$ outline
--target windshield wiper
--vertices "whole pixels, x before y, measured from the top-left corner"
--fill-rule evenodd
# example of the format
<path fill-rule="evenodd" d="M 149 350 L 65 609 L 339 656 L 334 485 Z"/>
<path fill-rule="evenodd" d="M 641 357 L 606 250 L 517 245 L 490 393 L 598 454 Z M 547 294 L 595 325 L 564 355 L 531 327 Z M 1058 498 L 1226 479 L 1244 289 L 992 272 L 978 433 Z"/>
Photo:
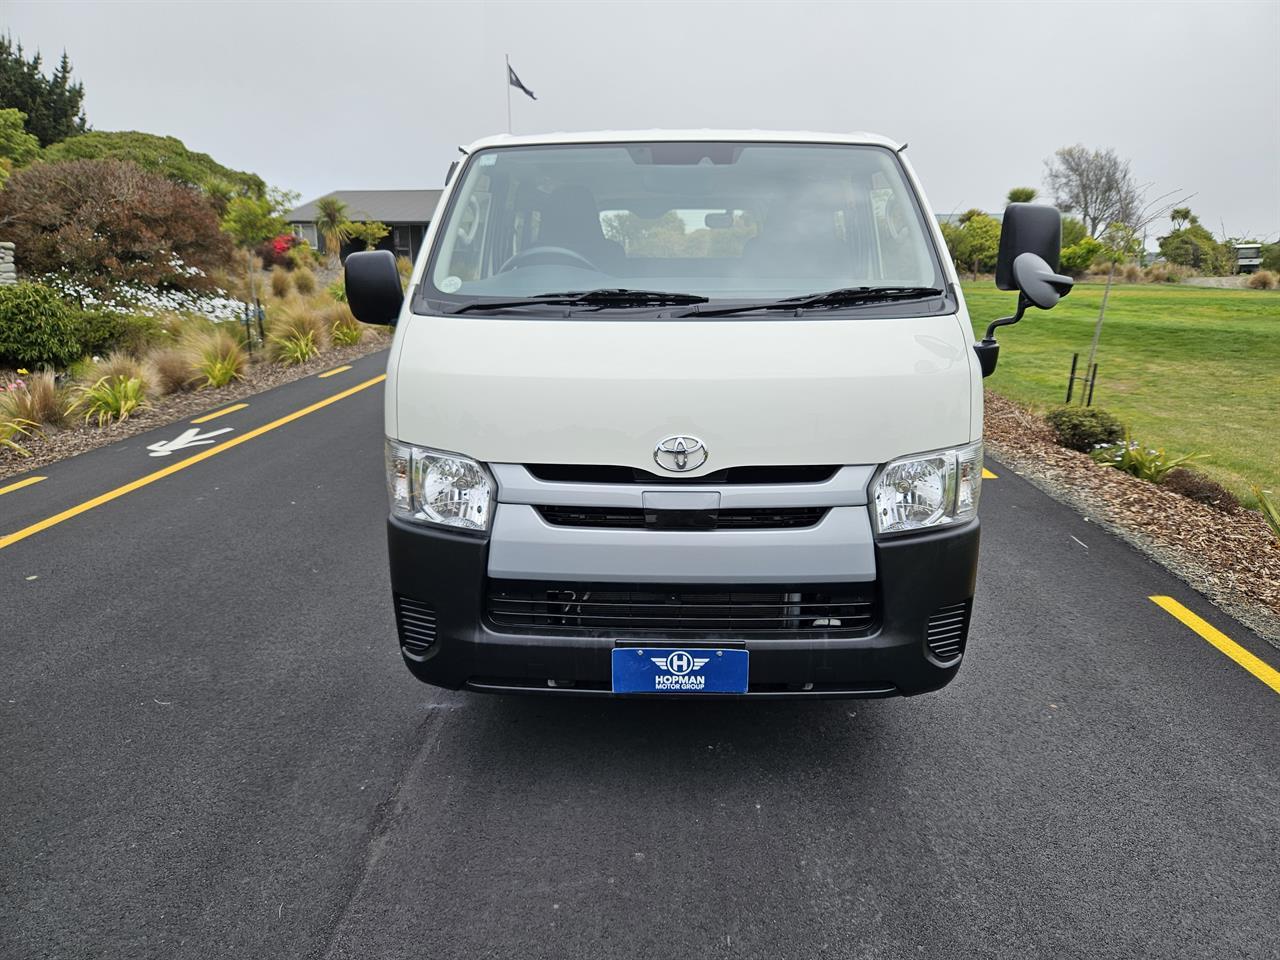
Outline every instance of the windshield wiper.
<path fill-rule="evenodd" d="M 658 305 L 689 305 L 707 303 L 709 298 L 693 294 L 620 288 L 608 288 L 585 291 L 571 291 L 555 293 L 547 293 L 526 297 L 489 301 L 477 300 L 458 306 L 449 312 L 457 314 L 478 310 L 497 309 L 535 305 L 617 307 L 638 307 Z"/>
<path fill-rule="evenodd" d="M 679 316 L 685 317 L 720 316 L 762 310 L 795 310 L 833 308 L 871 303 L 924 298 L 943 295 L 943 291 L 933 287 L 919 286 L 860 286 L 843 288 L 795 297 L 704 309 L 696 307 Z"/>

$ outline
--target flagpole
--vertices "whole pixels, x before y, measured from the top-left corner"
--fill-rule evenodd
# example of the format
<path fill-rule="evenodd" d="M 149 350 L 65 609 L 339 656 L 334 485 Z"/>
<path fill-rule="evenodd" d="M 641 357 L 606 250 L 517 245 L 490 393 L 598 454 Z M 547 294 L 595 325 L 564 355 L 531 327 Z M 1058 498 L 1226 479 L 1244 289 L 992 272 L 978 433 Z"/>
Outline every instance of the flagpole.
<path fill-rule="evenodd" d="M 512 134 L 511 103 L 511 97 L 510 90 L 511 88 L 510 77 L 509 54 L 505 55 L 506 67 L 506 74 L 504 78 L 506 90 L 507 106 L 508 134 Z"/>

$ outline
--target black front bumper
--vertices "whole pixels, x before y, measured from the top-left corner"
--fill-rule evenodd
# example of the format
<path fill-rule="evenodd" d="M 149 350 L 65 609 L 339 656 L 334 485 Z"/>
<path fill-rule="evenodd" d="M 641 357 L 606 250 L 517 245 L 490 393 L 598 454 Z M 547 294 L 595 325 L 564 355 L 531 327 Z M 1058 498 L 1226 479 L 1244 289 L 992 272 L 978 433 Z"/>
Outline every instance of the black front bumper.
<path fill-rule="evenodd" d="M 961 527 L 877 542 L 877 625 L 863 636 L 729 638 L 663 641 L 662 646 L 745 646 L 751 652 L 749 697 L 868 697 L 918 694 L 939 689 L 955 677 L 963 652 L 940 661 L 928 644 L 962 610 L 961 652 L 975 586 L 979 543 L 978 520 Z M 488 623 L 484 615 L 487 584 L 488 545 L 486 539 L 407 524 L 393 518 L 388 523 L 391 578 L 405 665 L 422 681 L 440 686 L 497 692 L 556 693 L 611 696 L 611 637 L 506 633 Z"/>

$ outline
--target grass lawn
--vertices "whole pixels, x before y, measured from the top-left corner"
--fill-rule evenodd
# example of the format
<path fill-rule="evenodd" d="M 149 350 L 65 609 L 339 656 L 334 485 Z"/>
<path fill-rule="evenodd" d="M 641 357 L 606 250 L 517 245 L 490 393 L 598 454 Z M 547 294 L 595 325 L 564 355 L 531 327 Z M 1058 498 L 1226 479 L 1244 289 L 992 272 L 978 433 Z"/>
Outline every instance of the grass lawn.
<path fill-rule="evenodd" d="M 1280 491 L 1280 292 L 1154 285 L 1116 284 L 1111 291 L 1097 359 L 1099 374 L 1092 405 L 1110 410 L 1129 426 L 1134 438 L 1151 447 L 1166 447 L 1170 453 L 1205 453 L 1209 457 L 1195 465 L 1253 505 L 1250 484 Z M 1105 285 L 1080 284 L 1050 312 L 1031 310 L 1020 324 L 999 330 L 1000 364 L 986 386 L 1009 398 L 1042 410 L 1063 402 L 1073 352 L 1079 352 L 1083 369 Z M 976 336 L 980 337 L 990 320 L 1013 312 L 1016 294 L 997 291 L 991 281 L 963 284 Z"/>

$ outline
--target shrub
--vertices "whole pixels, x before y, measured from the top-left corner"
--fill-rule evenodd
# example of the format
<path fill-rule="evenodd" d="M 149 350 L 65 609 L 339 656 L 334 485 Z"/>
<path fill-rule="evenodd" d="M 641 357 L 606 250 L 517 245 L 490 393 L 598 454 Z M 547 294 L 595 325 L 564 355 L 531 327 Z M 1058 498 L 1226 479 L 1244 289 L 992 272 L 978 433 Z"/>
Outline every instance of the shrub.
<path fill-rule="evenodd" d="M 287 257 L 294 270 L 309 270 L 320 264 L 320 259 L 316 251 L 308 242 L 300 239 L 288 252 Z"/>
<path fill-rule="evenodd" d="M 1144 274 L 1148 282 L 1161 283 L 1178 283 L 1190 273 L 1190 269 L 1173 264 L 1164 263 L 1150 266 L 1145 269 Z"/>
<path fill-rule="evenodd" d="M 340 278 L 328 285 L 326 289 L 328 294 L 336 301 L 343 304 L 347 303 L 344 280 Z"/>
<path fill-rule="evenodd" d="M 247 357 L 239 342 L 223 329 L 191 339 L 191 363 L 196 372 L 196 379 L 202 379 L 201 386 L 215 388 L 226 386 L 234 380 L 243 379 L 244 370 L 247 365 Z"/>
<path fill-rule="evenodd" d="M 327 315 L 328 310 L 318 310 L 309 304 L 297 299 L 287 302 L 271 311 L 267 339 L 310 335 L 317 351 L 323 352 L 329 345 L 329 336 L 331 320 Z"/>
<path fill-rule="evenodd" d="M 407 289 L 414 265 L 412 260 L 408 257 L 404 256 L 399 256 L 396 260 L 397 269 L 401 280 L 402 288 Z"/>
<path fill-rule="evenodd" d="M 298 293 L 304 296 L 309 296 L 315 293 L 317 285 L 315 274 L 309 269 L 305 267 L 301 267 L 296 270 L 293 275 L 293 284 Z"/>
<path fill-rule="evenodd" d="M 1190 454 L 1178 457 L 1168 455 L 1163 448 L 1157 449 L 1146 448 L 1126 435 L 1124 441 L 1095 449 L 1092 453 L 1095 460 L 1115 467 L 1138 478 L 1160 484 L 1172 470 L 1192 461 L 1203 459 L 1203 454 Z"/>
<path fill-rule="evenodd" d="M 76 320 L 77 337 L 82 354 L 98 355 L 117 349 L 141 355 L 160 332 L 162 326 L 157 319 L 149 316 L 124 314 L 102 309 L 77 311 Z"/>
<path fill-rule="evenodd" d="M 103 159 L 34 164 L 15 173 L 0 193 L 0 222 L 4 222 L 6 238 L 15 242 L 19 269 L 34 274 L 65 273 L 99 290 L 120 283 L 163 289 L 208 290 L 213 286 L 205 271 L 229 265 L 232 243 L 221 230 L 213 204 L 196 189 L 181 185 L 127 161 Z"/>
<path fill-rule="evenodd" d="M 1098 240 L 1085 236 L 1076 243 L 1061 250 L 1060 259 L 1060 269 L 1065 273 L 1074 277 L 1080 277 L 1086 274 L 1102 249 L 1102 245 Z"/>
<path fill-rule="evenodd" d="M 198 374 L 193 365 L 190 351 L 177 346 L 167 346 L 151 352 L 147 358 L 147 377 L 156 393 L 162 395 L 190 389 L 198 378 Z"/>
<path fill-rule="evenodd" d="M 14 285 L 0 287 L 0 362 L 16 366 L 32 367 L 45 364 L 63 368 L 81 355 L 75 311 L 52 290 L 40 284 L 23 282 Z"/>
<path fill-rule="evenodd" d="M 326 316 L 330 317 L 331 341 L 338 346 L 351 346 L 359 343 L 363 337 L 363 325 L 356 320 L 345 305 L 337 304 L 335 309 L 326 310 Z"/>
<path fill-rule="evenodd" d="M 122 351 L 114 351 L 95 363 L 89 376 L 93 379 L 98 380 L 105 379 L 113 381 L 117 379 L 131 380 L 136 378 L 142 386 L 143 391 L 147 392 L 150 385 L 146 373 L 144 363 L 132 355 Z"/>
<path fill-rule="evenodd" d="M 278 266 L 287 269 L 292 268 L 295 262 L 291 257 L 292 250 L 302 243 L 301 239 L 290 233 L 283 233 L 260 244 L 257 251 L 264 268 L 269 268 Z"/>
<path fill-rule="evenodd" d="M 284 298 L 289 294 L 291 286 L 290 277 L 286 269 L 280 266 L 276 266 L 272 268 L 270 276 L 270 283 L 272 294 L 278 298 Z"/>
<path fill-rule="evenodd" d="M 33 422 L 21 419 L 8 419 L 0 417 L 0 449 L 8 449 L 23 457 L 30 456 L 30 452 L 23 447 L 12 438 L 18 436 L 34 436 L 37 425 Z"/>
<path fill-rule="evenodd" d="M 264 197 L 267 191 L 264 181 L 257 176 L 224 167 L 205 154 L 191 151 L 177 138 L 132 131 L 100 131 L 92 130 L 70 138 L 62 137 L 44 149 L 43 159 L 49 163 L 72 160 L 127 160 L 178 183 L 200 188 L 207 193 L 219 194 L 229 187 L 232 192 L 252 197 Z"/>
<path fill-rule="evenodd" d="M 1263 290 L 1270 290 L 1275 288 L 1280 280 L 1277 274 L 1269 270 L 1258 270 L 1249 276 L 1248 283 L 1249 288 Z"/>
<path fill-rule="evenodd" d="M 37 425 L 62 425 L 66 416 L 66 404 L 65 391 L 58 386 L 55 376 L 50 370 L 27 376 L 24 380 L 4 391 L 0 391 L 0 419 L 11 421 L 23 421 Z"/>
<path fill-rule="evenodd" d="M 83 412 L 85 422 L 96 418 L 98 426 L 102 427 L 111 422 L 125 420 L 135 411 L 146 407 L 142 379 L 118 376 L 113 379 L 104 376 L 91 386 L 82 387 L 78 398 L 68 410 L 68 414 Z"/>
<path fill-rule="evenodd" d="M 1240 507 L 1238 499 L 1228 490 L 1202 473 L 1179 466 L 1170 471 L 1164 479 L 1164 486 L 1188 498 L 1214 507 L 1227 513 L 1235 513 Z"/>
<path fill-rule="evenodd" d="M 1261 513 L 1278 541 L 1280 541 L 1280 503 L 1275 500 L 1259 486 L 1255 486 L 1251 489 L 1259 503 Z"/>
<path fill-rule="evenodd" d="M 1143 278 L 1142 270 L 1135 264 L 1125 264 L 1122 270 L 1122 277 L 1125 283 L 1135 283 L 1140 282 Z"/>
<path fill-rule="evenodd" d="M 268 331 L 268 351 L 273 360 L 288 364 L 301 364 L 328 348 L 330 341 L 330 322 L 323 311 L 317 310 L 306 303 L 295 300 L 275 309 Z"/>
<path fill-rule="evenodd" d="M 1050 411 L 1045 417 L 1054 432 L 1058 443 L 1064 447 L 1086 453 L 1101 445 L 1113 444 L 1121 440 L 1125 433 L 1124 426 L 1112 415 L 1103 409 L 1090 407 L 1062 406 Z"/>
<path fill-rule="evenodd" d="M 309 331 L 304 333 L 298 333 L 272 338 L 270 342 L 273 356 L 278 362 L 288 365 L 303 364 L 318 354 L 314 333 Z"/>

